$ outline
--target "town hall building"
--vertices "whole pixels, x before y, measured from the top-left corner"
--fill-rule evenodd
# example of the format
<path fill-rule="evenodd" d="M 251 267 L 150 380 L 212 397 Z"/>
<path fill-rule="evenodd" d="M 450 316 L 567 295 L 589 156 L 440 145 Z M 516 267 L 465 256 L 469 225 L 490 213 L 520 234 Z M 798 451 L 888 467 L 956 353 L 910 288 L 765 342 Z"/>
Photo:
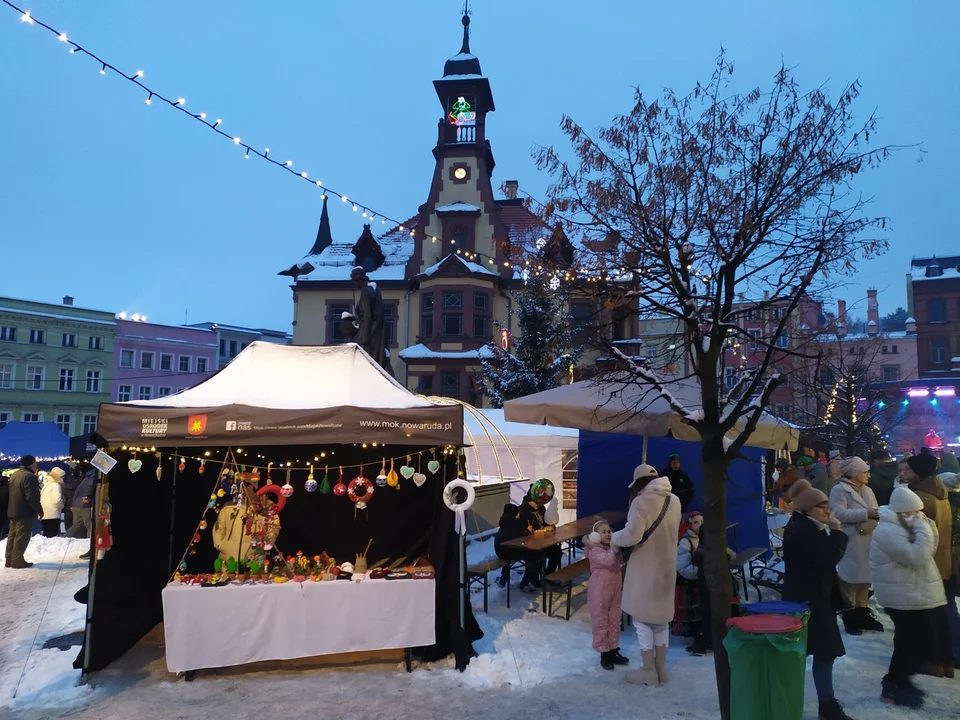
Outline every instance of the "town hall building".
<path fill-rule="evenodd" d="M 505 197 L 495 197 L 492 180 L 495 162 L 486 131 L 486 116 L 496 109 L 490 84 L 469 46 L 469 17 L 464 15 L 462 50 L 445 63 L 443 77 L 433 82 L 445 115 L 438 123 L 438 141 L 433 151 L 436 163 L 426 200 L 409 220 L 376 238 L 367 224 L 358 239 L 334 239 L 325 198 L 315 243 L 298 263 L 278 274 L 293 277 L 294 313 L 293 344 L 301 345 L 335 344 L 346 340 L 341 331 L 341 317 L 355 308 L 354 288 L 349 275 L 355 266 L 363 267 L 383 295 L 387 344 L 395 377 L 410 389 L 428 395 L 444 395 L 482 406 L 481 358 L 490 354 L 495 321 L 513 332 L 511 292 L 523 283 L 511 260 L 533 249 L 572 259 L 572 246 L 560 229 L 550 229 L 517 198 L 517 183 L 507 181 Z"/>

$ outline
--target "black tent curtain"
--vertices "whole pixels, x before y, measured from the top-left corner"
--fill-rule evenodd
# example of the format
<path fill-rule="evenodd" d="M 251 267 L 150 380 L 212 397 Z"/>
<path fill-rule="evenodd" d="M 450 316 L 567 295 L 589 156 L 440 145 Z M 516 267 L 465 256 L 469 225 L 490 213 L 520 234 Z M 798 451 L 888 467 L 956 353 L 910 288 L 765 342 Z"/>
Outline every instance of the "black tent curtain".
<path fill-rule="evenodd" d="M 261 487 L 266 484 L 266 464 L 273 461 L 272 483 L 282 486 L 287 480 L 286 462 L 291 461 L 290 484 L 296 489 L 280 515 L 281 531 L 275 546 L 287 556 L 302 551 L 311 557 L 325 551 L 338 562 L 353 561 L 372 539 L 367 562 L 429 559 L 436 571 L 436 644 L 415 650 L 414 655 L 431 662 L 455 652 L 457 668 L 464 669 L 473 655 L 472 642 L 483 636 L 467 601 L 464 633 L 459 624 L 459 543 L 454 531 L 454 515 L 442 502 L 444 484 L 457 476 L 457 456 L 421 447 L 390 446 L 374 448 L 348 445 L 323 448 L 290 446 L 244 448 L 236 463 L 260 468 Z M 183 472 L 178 470 L 180 459 L 175 448 L 157 448 L 159 460 L 152 451 L 135 455 L 143 466 L 134 474 L 127 465 L 134 455 L 119 451 L 110 453 L 119 461 L 108 477 L 113 546 L 96 565 L 87 673 L 103 669 L 131 648 L 162 620 L 161 593 L 187 549 L 212 494 L 216 492 L 227 448 L 211 448 L 204 473 L 199 473 L 199 461 L 187 458 Z M 376 487 L 368 508 L 357 512 L 349 497 L 304 490 L 311 463 L 318 485 L 328 471 L 331 488 L 339 480 L 339 467 L 343 464 L 345 484 L 360 474 L 358 465 L 363 462 L 363 475 L 372 482 L 380 472 L 383 458 L 401 457 L 394 465 L 397 471 L 410 454 L 412 465 L 428 477 L 421 487 L 401 476 L 398 489 Z M 208 525 L 185 558 L 188 573 L 211 572 L 217 553 L 212 543 L 212 529 L 217 516 L 211 511 L 205 514 Z M 83 669 L 87 646 L 83 646 L 73 666 Z M 426 464 L 434 458 L 442 464 L 437 473 L 429 473 Z M 312 461 L 323 450 L 329 457 Z M 202 455 L 195 450 L 186 456 Z M 157 480 L 158 462 L 162 472 Z"/>

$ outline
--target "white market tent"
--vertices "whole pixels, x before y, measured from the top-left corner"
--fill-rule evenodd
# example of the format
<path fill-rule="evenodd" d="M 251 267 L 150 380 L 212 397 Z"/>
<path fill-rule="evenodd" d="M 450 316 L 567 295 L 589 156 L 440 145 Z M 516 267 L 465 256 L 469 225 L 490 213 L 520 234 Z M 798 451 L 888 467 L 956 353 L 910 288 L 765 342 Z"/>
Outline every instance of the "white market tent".
<path fill-rule="evenodd" d="M 382 443 L 411 445 L 460 444 L 462 440 L 462 408 L 438 403 L 415 395 L 392 378 L 355 343 L 336 346 L 289 346 L 257 341 L 250 344 L 224 368 L 197 385 L 174 395 L 154 399 L 101 405 L 98 432 L 113 444 L 148 442 L 153 445 L 287 445 L 321 443 L 348 443 L 371 440 Z"/>
<path fill-rule="evenodd" d="M 646 437 L 669 437 L 689 441 L 700 441 L 699 435 L 667 401 L 650 387 L 637 384 L 615 384 L 585 380 L 505 402 L 504 414 L 507 421 L 602 432 L 632 434 Z M 748 446 L 777 450 L 783 449 L 796 450 L 799 443 L 799 428 L 765 412 L 747 442 Z M 664 382 L 665 387 L 679 405 L 694 414 L 701 410 L 699 386 L 695 379 Z M 735 428 L 727 436 L 731 441 L 740 434 Z"/>

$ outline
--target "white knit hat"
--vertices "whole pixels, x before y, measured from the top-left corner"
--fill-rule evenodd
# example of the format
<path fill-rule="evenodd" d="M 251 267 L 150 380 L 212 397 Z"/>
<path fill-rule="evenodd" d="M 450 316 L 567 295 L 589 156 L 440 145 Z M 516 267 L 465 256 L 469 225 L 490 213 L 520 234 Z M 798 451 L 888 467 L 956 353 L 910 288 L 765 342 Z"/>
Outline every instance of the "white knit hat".
<path fill-rule="evenodd" d="M 923 511 L 923 503 L 919 496 L 906 486 L 894 488 L 888 507 L 891 511 L 899 513 Z"/>
<path fill-rule="evenodd" d="M 840 461 L 839 466 L 841 474 L 845 477 L 851 478 L 865 472 L 869 472 L 870 468 L 864 460 L 857 456 L 851 456 Z"/>
<path fill-rule="evenodd" d="M 941 472 L 938 476 L 941 481 L 948 490 L 954 490 L 960 488 L 960 473 L 948 472 Z"/>
<path fill-rule="evenodd" d="M 636 467 L 633 474 L 633 479 L 630 485 L 632 487 L 637 480 L 651 477 L 655 478 L 659 476 L 659 470 L 648 464 L 641 464 Z"/>

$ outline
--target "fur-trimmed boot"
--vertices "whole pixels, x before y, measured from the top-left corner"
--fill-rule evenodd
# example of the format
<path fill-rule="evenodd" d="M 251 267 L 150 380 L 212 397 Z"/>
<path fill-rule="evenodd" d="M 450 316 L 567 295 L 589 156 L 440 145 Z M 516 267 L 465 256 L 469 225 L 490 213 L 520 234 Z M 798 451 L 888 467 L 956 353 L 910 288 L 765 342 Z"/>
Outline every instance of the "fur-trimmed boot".
<path fill-rule="evenodd" d="M 627 682 L 639 685 L 659 685 L 659 679 L 656 667 L 656 657 L 655 650 L 641 650 L 642 664 L 641 668 L 626 675 Z"/>

